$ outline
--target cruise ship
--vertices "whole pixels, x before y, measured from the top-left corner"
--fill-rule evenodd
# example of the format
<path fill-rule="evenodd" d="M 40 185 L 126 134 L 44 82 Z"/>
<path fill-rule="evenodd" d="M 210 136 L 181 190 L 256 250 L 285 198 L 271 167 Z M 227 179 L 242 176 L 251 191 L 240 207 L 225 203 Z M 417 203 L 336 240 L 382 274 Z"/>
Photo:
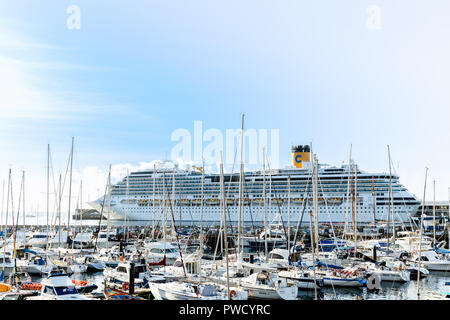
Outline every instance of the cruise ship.
<path fill-rule="evenodd" d="M 168 168 L 133 172 L 111 187 L 109 204 L 107 195 L 105 201 L 102 197 L 88 204 L 99 211 L 105 202 L 104 214 L 109 207 L 109 215 L 111 220 L 145 221 L 172 220 L 172 216 L 177 221 L 220 221 L 223 209 L 219 174 L 211 174 L 203 173 L 201 168 L 193 166 L 189 169 L 181 170 L 174 164 L 173 169 Z M 370 173 L 362 171 L 353 161 L 339 167 L 322 164 L 318 164 L 318 218 L 320 222 L 351 222 L 353 209 L 357 223 L 391 220 L 409 222 L 421 203 L 400 183 L 398 176 L 385 173 Z M 228 221 L 238 221 L 240 201 L 241 205 L 241 221 L 261 224 L 265 216 L 268 223 L 287 222 L 296 223 L 299 219 L 308 223 L 313 204 L 312 193 L 312 166 L 310 147 L 300 145 L 292 147 L 292 165 L 282 169 L 260 170 L 244 172 L 243 179 L 242 199 L 239 201 L 240 173 L 224 174 L 224 183 L 226 195 L 226 217 Z M 266 196 L 264 200 L 264 187 Z"/>

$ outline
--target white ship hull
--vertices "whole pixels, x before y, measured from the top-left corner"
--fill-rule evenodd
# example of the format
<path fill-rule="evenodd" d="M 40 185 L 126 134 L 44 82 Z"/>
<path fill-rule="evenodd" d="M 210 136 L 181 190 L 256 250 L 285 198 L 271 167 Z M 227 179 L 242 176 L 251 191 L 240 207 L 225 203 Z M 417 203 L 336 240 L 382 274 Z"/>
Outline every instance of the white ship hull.
<path fill-rule="evenodd" d="M 221 216 L 220 176 L 216 174 L 201 174 L 193 170 L 166 169 L 133 172 L 112 187 L 110 203 L 105 202 L 103 197 L 89 203 L 92 207 L 108 216 L 113 220 L 145 221 L 160 220 L 166 217 L 170 218 L 172 211 L 176 221 L 219 221 Z M 318 202 L 318 217 L 320 222 L 342 222 L 351 220 L 352 210 L 352 198 L 348 191 L 353 189 L 357 192 L 356 203 L 358 222 L 372 222 L 376 219 L 387 220 L 393 213 L 398 220 L 406 222 L 415 215 L 420 202 L 400 184 L 397 176 L 384 173 L 367 173 L 358 169 L 357 164 L 338 166 L 319 165 L 319 182 L 321 186 Z M 295 223 L 301 216 L 306 223 L 309 211 L 312 207 L 311 190 L 311 163 L 305 162 L 302 167 L 287 167 L 283 169 L 275 169 L 265 173 L 265 180 L 261 171 L 246 172 L 242 200 L 242 220 L 262 223 L 265 209 L 270 221 L 282 215 L 283 220 Z M 238 221 L 239 207 L 239 173 L 225 175 L 225 188 L 227 192 L 226 204 L 228 221 Z M 267 198 L 263 199 L 264 184 Z M 102 204 L 106 206 L 102 212 Z"/>

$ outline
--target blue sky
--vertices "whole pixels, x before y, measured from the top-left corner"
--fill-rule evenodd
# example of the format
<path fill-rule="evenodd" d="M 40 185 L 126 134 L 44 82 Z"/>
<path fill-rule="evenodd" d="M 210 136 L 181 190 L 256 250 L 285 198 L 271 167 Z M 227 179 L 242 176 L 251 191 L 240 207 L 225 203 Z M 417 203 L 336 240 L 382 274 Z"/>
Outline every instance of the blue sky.
<path fill-rule="evenodd" d="M 290 164 L 290 144 L 306 144 L 312 142 L 321 162 L 339 165 L 348 159 L 349 146 L 353 144 L 353 157 L 363 170 L 388 171 L 387 144 L 390 144 L 395 169 L 408 189 L 422 198 L 425 165 L 430 168 L 430 179 L 436 179 L 438 199 L 447 200 L 450 179 L 447 161 L 450 153 L 448 145 L 450 50 L 449 42 L 450 24 L 447 15 L 450 5 L 447 1 L 378 0 L 316 1 L 118 1 L 50 0 L 19 5 L 12 1 L 0 1 L 0 147 L 3 155 L 0 160 L 0 179 L 6 179 L 9 166 L 13 169 L 17 189 L 21 170 L 26 170 L 30 187 L 29 204 L 42 202 L 45 189 L 46 144 L 51 143 L 56 172 L 64 171 L 72 135 L 76 140 L 74 169 L 81 174 L 86 169 L 99 173 L 90 190 L 90 198 L 104 183 L 102 179 L 109 164 L 138 164 L 165 158 L 175 144 L 170 139 L 171 133 L 178 128 L 193 130 L 193 120 L 202 120 L 204 129 L 215 128 L 222 130 L 240 127 L 240 113 L 246 113 L 246 128 L 280 129 L 280 163 Z M 72 31 L 66 27 L 67 7 L 77 5 L 81 11 L 81 29 Z M 367 27 L 367 7 L 377 5 L 381 11 L 381 28 L 373 31 Z"/>

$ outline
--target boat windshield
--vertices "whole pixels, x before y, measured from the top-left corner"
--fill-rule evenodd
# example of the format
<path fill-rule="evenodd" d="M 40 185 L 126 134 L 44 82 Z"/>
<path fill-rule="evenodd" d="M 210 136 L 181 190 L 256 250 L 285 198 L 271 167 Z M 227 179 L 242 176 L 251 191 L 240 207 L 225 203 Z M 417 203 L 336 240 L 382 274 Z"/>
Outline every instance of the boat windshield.
<path fill-rule="evenodd" d="M 61 296 L 59 295 L 77 294 L 78 294 L 78 292 L 75 287 L 55 287 L 53 288 L 56 294 L 56 295 Z"/>

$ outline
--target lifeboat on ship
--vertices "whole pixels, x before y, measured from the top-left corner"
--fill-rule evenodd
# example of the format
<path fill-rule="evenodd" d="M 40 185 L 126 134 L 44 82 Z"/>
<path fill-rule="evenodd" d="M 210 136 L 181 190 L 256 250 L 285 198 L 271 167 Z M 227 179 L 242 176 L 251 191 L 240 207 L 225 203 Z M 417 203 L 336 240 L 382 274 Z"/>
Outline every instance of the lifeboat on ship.
<path fill-rule="evenodd" d="M 263 205 L 264 203 L 264 199 L 260 198 L 256 198 L 252 200 L 252 203 L 256 205 Z"/>
<path fill-rule="evenodd" d="M 281 198 L 273 198 L 272 200 L 271 198 L 271 203 L 274 204 L 282 204 L 284 200 Z"/>

